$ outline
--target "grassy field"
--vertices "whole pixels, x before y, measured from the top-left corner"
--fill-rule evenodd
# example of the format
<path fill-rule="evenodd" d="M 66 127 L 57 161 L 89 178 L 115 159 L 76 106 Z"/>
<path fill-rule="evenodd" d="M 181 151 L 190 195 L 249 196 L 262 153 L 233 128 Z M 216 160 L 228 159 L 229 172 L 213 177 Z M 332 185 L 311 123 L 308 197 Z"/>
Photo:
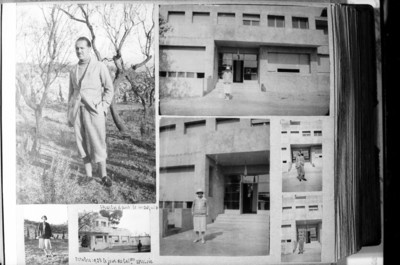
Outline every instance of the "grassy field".
<path fill-rule="evenodd" d="M 116 108 L 128 127 L 128 132 L 123 134 L 118 131 L 109 112 L 107 119 L 107 150 L 108 154 L 107 165 L 108 176 L 113 180 L 112 188 L 106 188 L 101 185 L 99 175 L 95 173 L 96 180 L 88 183 L 83 183 L 79 180 L 84 174 L 83 164 L 77 150 L 73 129 L 68 127 L 66 121 L 66 114 L 67 108 L 66 104 L 57 103 L 49 105 L 43 110 L 43 121 L 39 153 L 33 156 L 28 154 L 26 147 L 27 139 L 31 138 L 35 122 L 33 111 L 26 106 L 22 106 L 23 115 L 17 113 L 17 204 L 46 204 L 50 203 L 65 204 L 110 203 L 116 204 L 121 203 L 154 203 L 156 196 L 155 149 L 154 111 L 144 119 L 140 105 L 133 103 L 116 105 Z M 94 172 L 98 171 L 95 166 Z"/>
<path fill-rule="evenodd" d="M 46 257 L 43 250 L 38 248 L 38 240 L 32 239 L 25 239 L 25 263 L 30 265 L 34 265 L 36 264 L 40 265 L 55 264 L 68 264 L 68 239 L 62 240 L 51 240 L 53 257 Z"/>

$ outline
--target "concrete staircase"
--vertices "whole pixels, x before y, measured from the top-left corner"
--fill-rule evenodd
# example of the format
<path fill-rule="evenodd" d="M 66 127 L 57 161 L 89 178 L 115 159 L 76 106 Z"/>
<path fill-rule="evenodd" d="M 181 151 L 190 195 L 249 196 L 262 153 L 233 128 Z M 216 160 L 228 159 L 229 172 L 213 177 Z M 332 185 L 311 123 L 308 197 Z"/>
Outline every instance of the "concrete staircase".
<path fill-rule="evenodd" d="M 248 97 L 250 95 L 258 94 L 262 94 L 260 87 L 260 86 L 257 81 L 246 81 L 248 82 L 240 83 L 232 83 L 232 93 L 236 96 L 241 97 L 243 96 Z M 215 89 L 210 92 L 207 96 L 210 97 L 224 98 L 224 86 L 222 81 L 221 80 L 216 83 L 216 85 Z"/>
<path fill-rule="evenodd" d="M 229 214 L 225 213 L 217 216 L 216 221 L 212 224 L 216 227 L 220 226 L 225 227 L 227 226 L 240 228 L 242 227 L 248 229 L 257 229 L 264 228 L 269 230 L 269 214 Z"/>

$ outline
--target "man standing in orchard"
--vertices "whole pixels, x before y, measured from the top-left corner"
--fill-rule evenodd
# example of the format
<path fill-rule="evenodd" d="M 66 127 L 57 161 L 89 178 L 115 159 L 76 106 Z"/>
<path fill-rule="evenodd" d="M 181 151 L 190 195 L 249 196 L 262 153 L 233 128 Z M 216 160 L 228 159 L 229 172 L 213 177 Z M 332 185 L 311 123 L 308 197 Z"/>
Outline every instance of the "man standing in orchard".
<path fill-rule="evenodd" d="M 89 181 L 93 180 L 92 167 L 92 163 L 98 163 L 101 175 L 101 181 L 104 186 L 109 187 L 113 184 L 111 180 L 108 176 L 107 178 L 106 165 L 107 152 L 106 147 L 106 119 L 107 111 L 113 99 L 113 83 L 108 68 L 103 63 L 91 58 L 91 43 L 89 39 L 85 37 L 79 37 L 75 44 L 76 54 L 79 60 L 78 64 L 70 71 L 69 95 L 68 100 L 68 122 L 69 126 L 74 128 L 78 150 L 83 160 L 86 174 L 86 180 Z"/>

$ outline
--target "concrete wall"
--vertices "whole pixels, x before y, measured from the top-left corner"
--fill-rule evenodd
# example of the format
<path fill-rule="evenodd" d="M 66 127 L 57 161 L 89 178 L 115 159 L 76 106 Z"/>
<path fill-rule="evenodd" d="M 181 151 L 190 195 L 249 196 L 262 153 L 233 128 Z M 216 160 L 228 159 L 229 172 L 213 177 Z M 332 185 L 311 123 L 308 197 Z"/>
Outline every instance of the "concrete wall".
<path fill-rule="evenodd" d="M 167 21 L 169 11 L 180 11 L 186 12 L 181 21 L 167 23 L 172 28 L 160 40 L 160 71 L 177 71 L 173 66 L 175 60 L 184 60 L 178 64 L 182 69 L 187 63 L 198 66 L 203 65 L 205 76 L 203 84 L 198 81 L 177 80 L 173 78 L 160 77 L 160 96 L 181 97 L 190 97 L 201 96 L 213 90 L 218 80 L 218 56 L 219 48 L 226 46 L 257 49 L 261 47 L 295 47 L 312 50 L 312 74 L 308 75 L 273 73 L 267 73 L 267 60 L 265 56 L 259 63 L 260 88 L 263 83 L 267 91 L 283 93 L 304 93 L 308 92 L 329 94 L 329 68 L 325 64 L 330 60 L 325 58 L 321 61 L 323 65 L 317 66 L 318 60 L 317 54 L 329 55 L 328 42 L 328 35 L 315 28 L 315 19 L 327 19 L 320 17 L 323 7 L 304 7 L 253 5 L 230 5 L 216 6 L 194 5 L 160 5 L 160 13 Z M 167 59 L 163 57 L 163 47 L 174 47 L 172 46 L 191 47 L 205 47 L 204 56 L 200 59 L 196 59 L 185 56 L 176 56 Z M 285 17 L 285 28 L 268 27 L 268 15 L 279 15 Z M 249 26 L 243 25 L 243 14 L 260 14 L 260 26 Z M 294 17 L 308 17 L 309 29 L 297 29 L 292 27 L 292 19 Z M 193 19 L 193 12 L 206 12 L 210 14 L 206 22 L 196 23 Z M 236 16 L 230 22 L 219 23 L 218 13 L 232 13 Z"/>
<path fill-rule="evenodd" d="M 207 80 L 203 78 L 202 79 L 192 78 L 181 78 L 177 77 L 173 78 L 169 77 L 160 77 L 160 87 L 163 87 L 160 90 L 160 97 L 170 96 L 175 98 L 190 97 L 196 97 L 203 96 L 203 91 L 206 86 L 207 88 Z"/>
<path fill-rule="evenodd" d="M 317 93 L 329 95 L 329 89 L 330 85 L 329 80 L 329 73 L 318 73 L 318 65 L 317 48 L 285 47 L 261 46 L 260 51 L 259 67 L 260 75 L 260 85 L 264 85 L 267 92 L 294 94 L 313 93 Z M 275 52 L 291 54 L 308 54 L 310 59 L 310 73 L 295 73 L 273 72 L 269 71 L 268 65 L 269 55 L 270 52 Z"/>
<path fill-rule="evenodd" d="M 216 119 L 212 118 L 203 119 L 195 118 L 189 119 L 169 118 L 160 120 L 160 126 L 175 124 L 175 130 L 167 133 L 167 137 L 162 136 L 165 133 L 160 133 L 160 167 L 184 165 L 192 165 L 196 164 L 197 155 L 226 153 L 245 152 L 269 150 L 270 146 L 269 133 L 269 126 L 260 126 L 252 127 L 250 119 L 241 119 L 238 125 L 226 130 L 216 130 Z M 196 120 L 206 120 L 205 128 L 197 128 L 202 133 L 197 133 L 194 131 L 190 134 L 185 134 L 185 123 Z"/>
<path fill-rule="evenodd" d="M 315 25 L 315 19 L 320 16 L 323 8 L 319 7 L 292 7 L 288 6 L 244 5 L 204 6 L 189 5 L 161 5 L 159 14 L 168 20 L 168 11 L 185 11 L 185 17 L 184 23 L 170 23 L 172 30 L 166 34 L 166 38 L 179 37 L 198 39 L 211 38 L 215 40 L 224 40 L 244 42 L 254 42 L 274 44 L 296 44 L 308 46 L 315 46 L 328 45 L 328 36 L 320 30 L 316 30 Z M 268 27 L 268 15 L 283 15 L 285 18 L 285 28 L 280 28 Z M 292 28 L 292 16 L 303 17 L 308 17 L 309 23 L 309 29 L 298 29 Z M 243 14 L 260 14 L 260 26 L 249 26 L 243 25 Z M 205 12 L 210 12 L 209 23 L 193 23 L 192 17 L 193 13 L 198 11 Z M 235 17 L 228 23 L 219 23 L 219 18 L 217 13 L 234 13 Z M 163 44 L 163 37 L 159 40 Z"/>
<path fill-rule="evenodd" d="M 210 168 L 210 166 L 213 167 L 212 175 L 211 179 L 213 180 L 210 184 L 209 179 L 210 178 L 206 178 L 206 188 L 205 190 L 207 195 L 207 199 L 209 204 L 209 215 L 207 219 L 207 223 L 214 222 L 218 215 L 224 213 L 224 176 L 222 171 L 222 167 L 216 165 L 214 161 L 207 157 L 208 171 Z M 212 191 L 212 197 L 210 197 L 209 190 L 211 185 Z"/>

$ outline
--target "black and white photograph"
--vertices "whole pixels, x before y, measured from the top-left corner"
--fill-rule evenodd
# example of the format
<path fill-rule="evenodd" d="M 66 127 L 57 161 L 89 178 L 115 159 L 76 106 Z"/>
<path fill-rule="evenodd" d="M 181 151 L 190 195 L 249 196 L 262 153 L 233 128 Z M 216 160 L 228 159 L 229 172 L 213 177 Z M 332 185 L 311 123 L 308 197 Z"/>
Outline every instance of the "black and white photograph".
<path fill-rule="evenodd" d="M 91 252 L 114 253 L 130 253 L 151 252 L 150 221 L 150 212 L 146 210 L 116 209 L 111 210 L 89 211 L 78 212 L 78 225 L 79 253 Z"/>
<path fill-rule="evenodd" d="M 309 119 L 311 120 L 281 120 L 281 147 L 282 171 L 282 192 L 299 192 L 322 191 L 323 161 L 323 150 L 322 120 Z"/>
<path fill-rule="evenodd" d="M 24 216 L 24 230 L 25 264 L 49 265 L 52 264 L 69 264 L 68 249 L 69 249 L 68 244 L 69 233 L 68 229 L 67 206 L 63 205 L 53 206 L 55 205 L 35 205 L 31 206 L 24 206 L 23 210 Z"/>
<path fill-rule="evenodd" d="M 282 220 L 281 233 L 282 237 L 281 250 L 281 262 L 321 262 L 321 254 L 322 223 L 322 202 L 323 198 L 321 193 L 314 193 L 307 193 L 283 194 L 282 203 Z"/>
<path fill-rule="evenodd" d="M 26 204 L 133 203 L 155 203 L 156 195 L 155 151 L 154 64 L 154 5 L 145 3 L 90 3 L 74 4 L 17 4 L 16 53 L 16 91 L 17 203 Z"/>
<path fill-rule="evenodd" d="M 160 178 L 159 182 L 160 202 L 160 255 L 165 256 L 265 256 L 270 254 L 270 125 L 269 119 L 209 118 L 161 118 L 160 123 Z"/>
<path fill-rule="evenodd" d="M 302 116 L 321 116 L 330 115 L 330 62 L 327 6 L 315 4 L 308 6 L 259 4 L 245 5 L 224 4 L 216 5 L 211 4 L 203 5 L 186 4 L 170 5 L 159 5 L 160 26 L 159 33 L 159 55 L 160 59 L 159 78 L 160 111 L 162 115 L 201 116 L 248 116 L 271 115 Z"/>

